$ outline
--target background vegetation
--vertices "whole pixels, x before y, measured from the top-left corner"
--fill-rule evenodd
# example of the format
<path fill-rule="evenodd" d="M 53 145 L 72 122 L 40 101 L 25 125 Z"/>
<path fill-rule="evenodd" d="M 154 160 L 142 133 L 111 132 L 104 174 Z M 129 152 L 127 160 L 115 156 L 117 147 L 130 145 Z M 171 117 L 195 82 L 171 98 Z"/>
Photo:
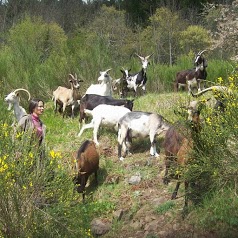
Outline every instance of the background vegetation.
<path fill-rule="evenodd" d="M 27 145 L 23 146 L 11 127 L 12 119 L 4 103 L 0 103 L 0 174 L 1 178 L 0 205 L 1 212 L 0 221 L 1 235 L 5 237 L 40 237 L 44 236 L 55 237 L 91 237 L 90 224 L 92 219 L 99 216 L 110 220 L 114 211 L 118 209 L 129 209 L 128 220 L 132 219 L 143 203 L 143 199 L 139 199 L 146 187 L 133 190 L 125 181 L 131 174 L 140 173 L 145 184 L 154 184 L 159 193 L 165 189 L 158 178 L 158 174 L 162 174 L 163 158 L 159 161 L 152 161 L 153 166 L 145 166 L 145 158 L 149 142 L 135 142 L 135 155 L 122 165 L 118 163 L 115 150 L 116 146 L 115 132 L 104 129 L 100 131 L 100 139 L 105 146 L 101 147 L 100 176 L 100 186 L 87 196 L 88 203 L 82 205 L 80 195 L 73 193 L 73 155 L 84 139 L 93 137 L 88 130 L 80 140 L 76 136 L 78 120 L 64 119 L 54 115 L 51 99 L 53 90 L 60 85 L 68 87 L 68 73 L 75 73 L 84 81 L 80 90 L 82 94 L 91 83 L 95 83 L 100 71 L 112 67 L 111 76 L 119 79 L 121 67 L 131 68 L 134 73 L 141 68 L 139 60 L 134 54 L 147 55 L 154 53 L 148 71 L 148 80 L 147 95 L 139 97 L 135 100 L 135 110 L 152 111 L 162 114 L 171 122 L 185 119 L 172 113 L 182 105 L 186 105 L 190 99 L 186 93 L 173 93 L 173 83 L 176 72 L 192 67 L 195 54 L 200 50 L 207 49 L 205 56 L 208 61 L 208 85 L 219 84 L 226 85 L 237 92 L 236 62 L 231 60 L 236 58 L 236 27 L 233 27 L 233 18 L 238 10 L 237 1 L 193 1 L 179 1 L 176 5 L 174 1 L 89 1 L 85 2 L 73 0 L 23 1 L 0 1 L 0 83 L 2 100 L 11 90 L 22 87 L 28 89 L 33 97 L 43 98 L 47 103 L 43 120 L 47 126 L 47 155 L 43 164 L 35 164 L 35 155 Z M 186 222 L 192 223 L 194 229 L 214 232 L 219 237 L 235 237 L 238 227 L 237 212 L 237 94 L 232 96 L 226 95 L 227 113 L 215 119 L 211 111 L 204 109 L 202 115 L 205 125 L 200 137 L 203 147 L 197 147 L 195 158 L 200 158 L 189 165 L 189 169 L 185 171 L 184 176 L 197 184 L 192 191 L 194 201 L 199 201 L 199 206 L 193 206 Z M 169 210 L 174 212 L 174 216 L 178 215 L 181 204 L 168 202 L 158 207 L 152 207 L 153 214 L 164 214 Z M 124 222 L 114 222 L 108 237 L 116 237 L 119 231 L 123 231 Z M 106 179 L 111 176 L 120 177 L 120 183 L 105 183 Z M 27 102 L 23 94 L 21 104 L 27 108 Z M 165 191 L 170 195 L 173 185 Z M 126 198 L 122 194 L 128 191 Z M 13 135 L 16 141 L 12 143 Z"/>

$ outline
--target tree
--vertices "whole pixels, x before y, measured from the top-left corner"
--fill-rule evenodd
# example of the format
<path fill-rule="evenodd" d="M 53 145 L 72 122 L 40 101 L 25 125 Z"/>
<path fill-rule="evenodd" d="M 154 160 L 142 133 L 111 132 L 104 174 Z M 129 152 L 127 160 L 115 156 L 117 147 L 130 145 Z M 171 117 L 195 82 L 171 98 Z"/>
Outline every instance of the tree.
<path fill-rule="evenodd" d="M 211 43 L 211 38 L 207 30 L 200 26 L 196 25 L 191 25 L 193 26 L 189 26 L 186 30 L 182 31 L 179 35 L 179 43 L 183 52 L 183 53 L 187 54 L 188 53 L 192 50 L 192 51 L 197 52 L 201 50 L 203 50 L 209 47 Z"/>
<path fill-rule="evenodd" d="M 180 18 L 179 15 L 173 12 L 167 8 L 160 8 L 156 10 L 155 14 L 150 17 L 150 23 L 148 27 L 144 30 L 142 35 L 145 39 L 144 44 L 152 46 L 154 50 L 152 51 L 156 52 L 157 60 L 162 63 L 169 63 L 171 66 L 174 61 L 177 54 L 178 48 L 178 44 L 177 37 L 179 32 L 185 24 L 183 22 Z"/>

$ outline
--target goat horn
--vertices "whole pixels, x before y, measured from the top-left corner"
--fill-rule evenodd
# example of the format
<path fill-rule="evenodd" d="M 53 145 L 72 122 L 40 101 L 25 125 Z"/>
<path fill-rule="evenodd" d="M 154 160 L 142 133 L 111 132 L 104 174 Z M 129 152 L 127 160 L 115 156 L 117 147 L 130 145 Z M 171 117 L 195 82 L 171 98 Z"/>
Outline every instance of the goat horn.
<path fill-rule="evenodd" d="M 148 60 L 154 53 L 151 54 L 145 57 L 146 60 Z"/>
<path fill-rule="evenodd" d="M 15 93 L 19 91 L 23 91 L 27 92 L 29 97 L 28 98 L 28 102 L 30 100 L 31 96 L 29 92 L 30 91 L 25 90 L 27 89 L 20 88 L 18 89 L 17 89 L 13 92 Z"/>
<path fill-rule="evenodd" d="M 146 59 L 145 58 L 141 56 L 136 53 L 134 54 L 137 56 L 142 60 Z"/>
<path fill-rule="evenodd" d="M 201 55 L 205 52 L 209 50 L 203 50 L 201 51 L 196 55 Z"/>
<path fill-rule="evenodd" d="M 228 88 L 224 86 L 212 86 L 208 88 L 207 88 L 202 91 L 195 94 L 192 93 L 193 98 L 194 97 L 197 97 L 205 93 L 206 92 L 214 90 L 217 91 L 224 92 L 228 92 Z"/>
<path fill-rule="evenodd" d="M 108 73 L 111 69 L 112 68 L 108 69 L 104 72 Z"/>
<path fill-rule="evenodd" d="M 71 76 L 74 80 L 75 77 L 71 74 L 68 75 Z"/>

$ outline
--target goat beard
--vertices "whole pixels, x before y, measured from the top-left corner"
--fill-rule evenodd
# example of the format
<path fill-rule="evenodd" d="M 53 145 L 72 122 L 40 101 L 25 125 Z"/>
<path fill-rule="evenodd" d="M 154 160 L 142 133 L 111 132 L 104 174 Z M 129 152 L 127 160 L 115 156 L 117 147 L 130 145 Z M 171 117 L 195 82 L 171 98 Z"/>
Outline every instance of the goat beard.
<path fill-rule="evenodd" d="M 8 109 L 6 110 L 10 111 L 12 107 L 12 104 L 10 103 L 8 103 Z"/>

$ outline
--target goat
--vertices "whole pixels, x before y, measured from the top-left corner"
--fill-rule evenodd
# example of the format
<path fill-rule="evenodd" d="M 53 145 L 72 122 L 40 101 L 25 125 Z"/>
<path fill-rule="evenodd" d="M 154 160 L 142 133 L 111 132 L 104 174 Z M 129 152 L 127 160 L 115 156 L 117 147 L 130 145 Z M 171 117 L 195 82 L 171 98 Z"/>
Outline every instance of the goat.
<path fill-rule="evenodd" d="M 150 63 L 148 60 L 153 54 L 153 53 L 149 55 L 144 57 L 137 54 L 135 55 L 137 56 L 141 59 L 142 67 L 142 68 L 138 73 L 130 74 L 129 73 L 130 70 L 126 71 L 127 70 L 121 71 L 123 73 L 122 82 L 121 80 L 122 86 L 122 91 L 121 93 L 122 97 L 126 96 L 128 91 L 131 90 L 135 91 L 134 92 L 134 96 L 138 95 L 137 94 L 137 88 L 140 87 L 141 87 L 145 94 L 146 87 L 145 86 L 147 81 L 147 77 L 146 72 L 147 68 Z"/>
<path fill-rule="evenodd" d="M 118 156 L 120 160 L 124 160 L 124 158 L 121 154 L 122 148 L 123 147 L 124 152 L 128 152 L 128 150 L 126 140 L 132 139 L 130 138 L 139 136 L 141 137 L 145 137 L 149 136 L 151 144 L 150 153 L 150 155 L 158 157 L 159 155 L 156 150 L 156 146 L 155 139 L 156 135 L 160 135 L 164 132 L 169 129 L 169 123 L 160 115 L 153 113 L 137 111 L 132 111 L 134 112 L 129 112 L 120 119 L 118 123 Z"/>
<path fill-rule="evenodd" d="M 225 98 L 227 95 L 231 95 L 231 90 L 224 86 L 212 86 L 208 88 L 195 94 L 192 91 L 192 96 L 194 97 L 198 97 L 202 95 L 207 92 L 212 91 L 214 95 L 214 97 L 210 97 L 204 101 L 204 100 L 201 101 L 197 100 L 191 101 L 189 105 L 188 110 L 189 117 L 191 120 L 192 111 L 194 110 L 198 110 L 202 103 L 211 108 L 214 109 L 216 114 L 218 113 L 216 112 L 224 112 L 225 110 L 226 105 L 225 104 Z"/>
<path fill-rule="evenodd" d="M 101 71 L 99 76 L 98 81 L 102 83 L 98 84 L 91 84 L 91 86 L 87 89 L 85 94 L 95 94 L 103 96 L 112 96 L 112 79 L 108 72 L 112 69 L 108 69 L 105 71 Z"/>
<path fill-rule="evenodd" d="M 78 100 L 82 97 L 79 94 L 78 90 L 80 86 L 79 82 L 83 82 L 83 80 L 79 80 L 77 79 L 77 75 L 73 76 L 72 74 L 69 74 L 70 78 L 69 79 L 70 85 L 71 83 L 71 89 L 60 86 L 53 92 L 53 96 L 52 100 L 54 100 L 54 107 L 55 113 L 57 110 L 57 105 L 59 105 L 60 106 L 59 111 L 63 110 L 62 111 L 63 113 L 63 117 L 65 116 L 65 112 L 66 106 L 71 106 L 71 117 L 74 118 L 74 109 L 77 105 L 78 104 Z"/>
<path fill-rule="evenodd" d="M 205 81 L 207 76 L 207 70 L 206 72 L 207 63 L 204 57 L 203 58 L 203 53 L 207 50 L 202 50 L 204 51 L 199 52 L 196 57 L 195 60 L 196 69 L 190 72 L 186 75 L 186 79 L 188 86 L 188 93 L 190 94 L 192 91 L 195 86 L 198 90 L 198 92 L 199 92 L 204 89 L 205 85 Z"/>
<path fill-rule="evenodd" d="M 20 100 L 18 91 L 25 91 L 28 95 L 28 101 L 29 101 L 31 96 L 29 92 L 25 89 L 21 88 L 19 88 L 8 94 L 5 98 L 5 100 L 8 104 L 8 110 L 11 110 L 12 106 L 13 106 L 15 118 L 16 118 L 17 122 L 25 115 L 27 115 L 26 111 L 23 107 L 19 105 Z"/>
<path fill-rule="evenodd" d="M 79 149 L 77 153 L 76 164 L 77 175 L 74 179 L 75 184 L 79 184 L 79 186 L 77 186 L 77 191 L 83 195 L 83 201 L 85 198 L 85 187 L 87 183 L 87 181 L 90 175 L 94 173 L 96 182 L 97 184 L 97 172 L 99 168 L 99 154 L 93 141 L 85 140 L 82 144 Z"/>
<path fill-rule="evenodd" d="M 109 96 L 103 96 L 92 94 L 86 94 L 81 98 L 80 105 L 80 122 L 81 124 L 83 119 L 84 120 L 86 115 L 85 114 L 84 109 L 92 110 L 97 106 L 101 104 L 114 105 L 119 106 L 123 106 L 127 108 L 132 111 L 133 107 L 133 101 L 135 100 L 119 99 L 115 99 Z"/>
<path fill-rule="evenodd" d="M 115 127 L 115 130 L 117 130 L 117 124 L 120 118 L 130 111 L 129 109 L 122 106 L 115 106 L 111 105 L 101 104 L 94 108 L 92 111 L 87 109 L 84 110 L 86 114 L 90 114 L 93 117 L 90 123 L 88 124 L 83 125 L 78 135 L 80 137 L 85 129 L 91 128 L 95 128 L 93 130 L 93 135 L 94 141 L 98 146 L 99 144 L 97 137 L 98 130 L 101 124 L 106 126 Z"/>
<path fill-rule="evenodd" d="M 194 142 L 193 138 L 193 133 L 197 133 L 200 129 L 200 111 L 194 110 L 192 117 L 192 123 L 191 130 L 177 123 L 169 128 L 166 133 L 164 138 L 163 147 L 165 151 L 165 167 L 166 165 L 165 174 L 163 180 L 164 184 L 169 184 L 169 170 L 172 164 L 175 164 L 175 166 L 184 166 L 191 157 L 191 154 Z M 188 192 L 188 181 L 184 180 L 185 188 L 185 195 L 184 212 L 188 205 L 188 200 L 187 196 Z M 171 197 L 171 199 L 176 199 L 178 190 L 181 183 L 182 182 L 178 181 Z"/>
<path fill-rule="evenodd" d="M 123 68 L 120 70 L 122 72 L 122 76 L 119 81 L 118 79 L 119 89 L 119 95 L 122 99 L 123 98 L 127 97 L 129 91 L 133 91 L 134 93 L 134 97 L 136 94 L 136 90 L 134 88 L 135 85 L 132 85 L 134 82 L 131 83 L 131 78 L 132 74 L 128 73 L 132 70 L 130 69 L 128 70 Z"/>
<path fill-rule="evenodd" d="M 198 87 L 198 90 L 201 90 L 202 85 L 204 88 L 204 81 L 201 80 L 205 80 L 207 76 L 206 67 L 207 67 L 207 63 L 204 57 L 203 58 L 203 53 L 207 50 L 203 50 L 198 53 L 195 58 L 194 63 L 196 67 L 196 68 L 184 70 L 176 73 L 176 77 L 174 85 L 174 90 L 177 91 L 178 91 L 180 87 L 188 87 L 188 91 L 189 95 L 192 91 L 193 86 L 194 87 Z"/>

